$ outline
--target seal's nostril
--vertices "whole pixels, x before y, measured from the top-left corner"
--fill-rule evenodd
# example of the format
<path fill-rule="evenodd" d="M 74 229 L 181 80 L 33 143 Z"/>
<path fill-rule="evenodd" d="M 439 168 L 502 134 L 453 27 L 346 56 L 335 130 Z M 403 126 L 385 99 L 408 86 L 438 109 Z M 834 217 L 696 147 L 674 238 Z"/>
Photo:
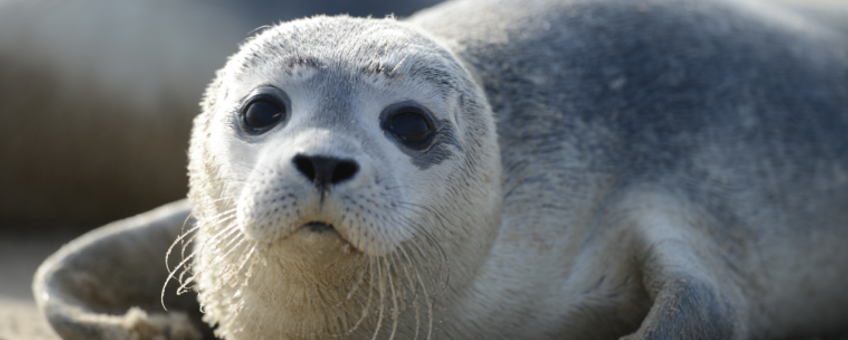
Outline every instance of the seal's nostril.
<path fill-rule="evenodd" d="M 294 157 L 292 161 L 298 171 L 314 183 L 315 185 L 324 190 L 328 189 L 329 185 L 337 184 L 352 178 L 358 172 L 359 168 L 358 164 L 352 160 L 320 156 L 308 156 L 299 154 Z"/>
<path fill-rule="evenodd" d="M 296 168 L 305 176 L 310 180 L 315 181 L 315 177 L 316 178 L 314 165 L 309 157 L 299 154 L 294 157 L 293 162 Z"/>
<path fill-rule="evenodd" d="M 348 160 L 342 160 L 337 163 L 331 179 L 331 183 L 336 184 L 351 178 L 356 174 L 358 170 L 358 166 L 355 162 Z"/>

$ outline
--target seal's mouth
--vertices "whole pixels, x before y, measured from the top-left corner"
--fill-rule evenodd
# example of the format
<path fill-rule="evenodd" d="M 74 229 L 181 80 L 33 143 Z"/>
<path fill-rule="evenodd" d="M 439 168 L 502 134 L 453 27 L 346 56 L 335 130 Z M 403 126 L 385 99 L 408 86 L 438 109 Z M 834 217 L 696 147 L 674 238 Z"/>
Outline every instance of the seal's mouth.
<path fill-rule="evenodd" d="M 309 222 L 302 227 L 305 228 L 309 231 L 316 233 L 338 233 L 332 225 L 321 222 Z"/>

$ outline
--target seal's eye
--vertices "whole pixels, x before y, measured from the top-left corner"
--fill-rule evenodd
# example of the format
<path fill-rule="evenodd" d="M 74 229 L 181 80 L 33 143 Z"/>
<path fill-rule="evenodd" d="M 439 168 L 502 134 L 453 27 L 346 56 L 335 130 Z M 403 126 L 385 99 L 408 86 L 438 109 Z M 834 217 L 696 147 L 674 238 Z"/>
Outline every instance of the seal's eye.
<path fill-rule="evenodd" d="M 425 119 L 416 113 L 400 113 L 392 118 L 391 122 L 389 124 L 389 131 L 405 141 L 414 142 L 419 142 L 426 139 L 430 133 L 430 129 Z"/>
<path fill-rule="evenodd" d="M 261 95 L 248 103 L 241 111 L 242 121 L 242 126 L 245 131 L 250 134 L 260 134 L 269 130 L 278 123 L 286 118 L 286 105 L 280 102 L 270 95 Z"/>
<path fill-rule="evenodd" d="M 415 149 L 423 149 L 432 141 L 434 133 L 432 125 L 421 108 L 415 107 L 400 107 L 394 111 L 385 124 L 384 129 L 396 137 L 401 142 L 408 147 Z"/>
<path fill-rule="evenodd" d="M 261 99 L 252 102 L 247 107 L 244 114 L 245 122 L 253 127 L 258 128 L 266 127 L 280 121 L 283 117 L 285 112 L 284 108 L 277 104 L 267 100 Z"/>

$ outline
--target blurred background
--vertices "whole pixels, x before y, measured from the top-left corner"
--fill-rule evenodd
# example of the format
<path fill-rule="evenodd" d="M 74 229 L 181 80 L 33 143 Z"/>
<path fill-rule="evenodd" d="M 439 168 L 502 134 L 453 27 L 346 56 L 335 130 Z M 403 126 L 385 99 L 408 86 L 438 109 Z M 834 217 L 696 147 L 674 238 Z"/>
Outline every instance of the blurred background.
<path fill-rule="evenodd" d="M 134 214 L 186 195 L 186 151 L 191 120 L 199 111 L 198 103 L 205 87 L 251 31 L 260 26 L 317 14 L 341 14 L 381 17 L 392 13 L 402 17 L 434 4 L 436 0 L 391 1 L 387 0 L 307 1 L 235 0 L 191 0 L 169 1 L 145 0 L 0 0 L 0 160 L 0 227 L 6 229 L 24 226 L 92 226 Z"/>
<path fill-rule="evenodd" d="M 152 209 L 157 206 L 187 196 L 186 154 L 192 118 L 199 113 L 199 101 L 206 85 L 253 30 L 261 26 L 318 14 L 384 17 L 390 13 L 402 18 L 434 4 L 439 0 L 313 0 L 307 1 L 233 0 L 0 0 L 0 340 L 51 339 L 55 337 L 35 312 L 29 284 L 38 265 L 64 243 L 94 227 Z"/>

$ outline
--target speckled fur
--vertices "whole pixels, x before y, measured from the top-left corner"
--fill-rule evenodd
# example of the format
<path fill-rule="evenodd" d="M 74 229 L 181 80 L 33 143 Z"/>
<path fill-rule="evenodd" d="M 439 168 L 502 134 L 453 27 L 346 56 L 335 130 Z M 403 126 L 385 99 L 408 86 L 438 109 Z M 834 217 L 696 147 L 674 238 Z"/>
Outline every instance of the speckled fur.
<path fill-rule="evenodd" d="M 847 332 L 848 314 L 848 158 L 848 45 L 845 33 L 767 3 L 723 1 L 460 1 L 443 4 L 404 21 L 315 17 L 269 28 L 247 42 L 210 85 L 194 128 L 190 153 L 191 198 L 200 227 L 198 281 L 207 319 L 227 339 L 347 338 L 425 338 L 430 330 L 414 310 L 435 308 L 433 338 L 478 339 L 776 339 Z M 406 99 L 423 103 L 443 124 L 435 155 L 406 153 L 380 130 L 378 113 L 386 106 Z M 291 119 L 261 138 L 241 136 L 232 122 L 235 106 L 257 86 L 271 84 L 285 90 L 292 101 Z M 360 176 L 330 193 L 326 201 L 295 175 L 289 159 L 303 151 L 357 159 L 364 168 Z M 363 323 L 351 328 L 369 300 L 362 292 L 376 292 L 402 302 L 363 317 Z M 314 219 L 334 224 L 341 237 L 300 234 L 297 228 Z M 436 284 L 396 282 L 414 277 L 408 272 L 439 267 L 450 274 L 429 276 Z M 424 301 L 398 299 L 397 290 L 418 287 L 438 293 Z M 384 277 L 357 291 L 356 275 Z M 349 207 L 364 213 L 361 221 L 339 215 Z M 392 201 L 420 208 L 399 210 Z"/>

